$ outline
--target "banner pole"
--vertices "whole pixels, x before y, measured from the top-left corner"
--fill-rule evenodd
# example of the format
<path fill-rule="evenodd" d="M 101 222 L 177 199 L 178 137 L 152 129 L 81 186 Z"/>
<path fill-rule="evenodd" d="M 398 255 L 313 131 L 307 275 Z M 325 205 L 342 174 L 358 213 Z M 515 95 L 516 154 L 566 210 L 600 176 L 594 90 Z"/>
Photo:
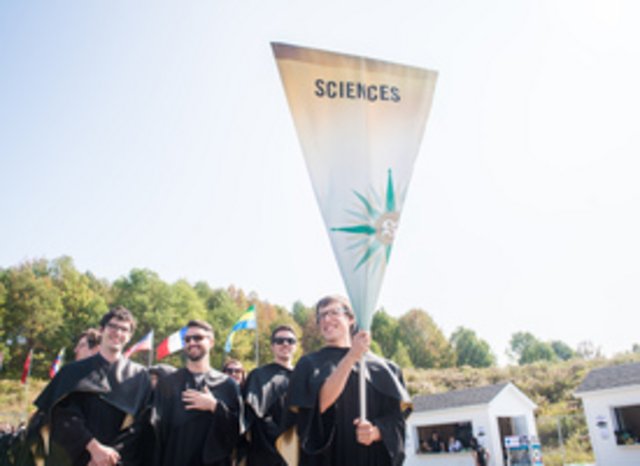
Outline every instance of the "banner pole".
<path fill-rule="evenodd" d="M 365 367 L 364 354 L 359 361 L 359 391 L 360 413 L 360 420 L 362 421 L 366 420 L 367 415 L 366 404 L 366 388 Z"/>

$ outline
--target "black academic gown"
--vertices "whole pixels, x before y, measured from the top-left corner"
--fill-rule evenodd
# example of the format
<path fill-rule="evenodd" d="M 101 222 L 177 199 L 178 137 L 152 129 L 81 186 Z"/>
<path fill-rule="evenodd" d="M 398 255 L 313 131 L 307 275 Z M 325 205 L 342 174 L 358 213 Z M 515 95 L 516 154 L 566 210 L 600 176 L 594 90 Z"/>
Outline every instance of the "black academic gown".
<path fill-rule="evenodd" d="M 232 453 L 238 439 L 242 412 L 242 401 L 239 387 L 232 379 L 213 369 L 206 373 L 202 383 L 198 384 L 193 374 L 184 368 L 159 380 L 155 390 L 153 411 L 151 419 L 156 435 L 156 466 L 231 466 Z M 205 384 L 218 402 L 215 412 L 185 409 L 181 393 L 188 388 L 202 390 Z"/>
<path fill-rule="evenodd" d="M 244 385 L 245 415 L 248 442 L 246 450 L 247 458 L 247 466 L 286 466 L 285 462 L 276 449 L 275 442 L 278 436 L 289 427 L 289 422 L 293 417 L 287 415 L 287 410 L 285 404 L 286 395 L 292 370 L 276 363 L 272 363 L 256 369 L 250 373 Z"/>
<path fill-rule="evenodd" d="M 31 427 L 39 430 L 45 438 L 50 431 L 49 439 L 44 441 L 44 445 L 49 444 L 48 453 L 45 446 L 46 464 L 53 466 L 84 466 L 91 460 L 85 445 L 93 438 L 104 444 L 115 448 L 121 455 L 123 466 L 139 465 L 139 453 L 136 442 L 144 422 L 141 418 L 149 401 L 150 391 L 149 377 L 144 367 L 125 358 L 121 358 L 112 364 L 107 361 L 99 353 L 91 357 L 66 365 L 61 370 L 34 402 L 38 408 Z"/>
<path fill-rule="evenodd" d="M 405 420 L 410 404 L 410 398 L 405 389 L 400 370 L 395 364 L 369 353 L 365 354 L 366 368 L 366 393 L 367 419 L 379 428 L 383 440 L 367 446 L 358 443 L 356 439 L 354 420 L 359 418 L 359 363 L 353 368 L 342 393 L 333 405 L 321 415 L 319 411 L 319 390 L 347 352 L 348 348 L 325 347 L 319 351 L 302 357 L 295 368 L 289 384 L 288 399 L 289 408 L 297 412 L 297 430 L 300 441 L 300 466 L 400 466 L 405 458 L 404 449 Z"/>

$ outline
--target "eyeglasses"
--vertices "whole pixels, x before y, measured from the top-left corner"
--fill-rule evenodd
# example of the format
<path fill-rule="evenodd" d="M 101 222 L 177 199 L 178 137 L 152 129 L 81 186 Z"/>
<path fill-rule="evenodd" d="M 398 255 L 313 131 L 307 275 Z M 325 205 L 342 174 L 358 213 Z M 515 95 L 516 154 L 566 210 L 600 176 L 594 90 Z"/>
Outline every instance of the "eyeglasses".
<path fill-rule="evenodd" d="M 272 343 L 278 345 L 282 345 L 287 344 L 292 345 L 296 344 L 297 340 L 295 338 L 287 337 L 276 337 L 272 339 Z"/>
<path fill-rule="evenodd" d="M 331 318 L 337 317 L 348 312 L 346 308 L 344 307 L 337 307 L 339 308 L 334 308 L 326 309 L 322 311 L 318 312 L 317 317 L 318 322 L 328 317 L 333 317 Z"/>
<path fill-rule="evenodd" d="M 202 341 L 205 337 L 204 335 L 188 335 L 184 337 L 184 339 L 185 343 L 189 343 L 191 341 L 198 342 Z"/>
<path fill-rule="evenodd" d="M 130 332 L 130 328 L 112 323 L 111 322 L 106 324 L 106 327 L 115 332 L 115 331 L 119 331 L 123 333 L 128 333 Z"/>
<path fill-rule="evenodd" d="M 235 368 L 229 367 L 224 369 L 223 368 L 223 372 L 230 375 L 233 374 L 241 374 L 245 371 L 241 368 Z"/>

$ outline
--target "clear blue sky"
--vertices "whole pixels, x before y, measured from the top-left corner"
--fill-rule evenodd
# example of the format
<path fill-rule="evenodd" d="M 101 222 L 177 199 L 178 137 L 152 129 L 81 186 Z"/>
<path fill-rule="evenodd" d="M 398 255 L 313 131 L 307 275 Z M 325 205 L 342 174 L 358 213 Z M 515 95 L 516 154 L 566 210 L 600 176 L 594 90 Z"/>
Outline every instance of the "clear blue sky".
<path fill-rule="evenodd" d="M 157 271 L 164 280 L 206 280 L 213 286 L 238 286 L 276 304 L 290 306 L 297 298 L 308 304 L 327 292 L 344 291 L 313 194 L 269 44 L 275 40 L 439 70 L 439 83 L 379 303 L 396 316 L 415 306 L 427 310 L 448 335 L 460 324 L 475 330 L 502 357 L 511 333 L 524 329 L 545 340 L 561 339 L 572 345 L 590 339 L 608 353 L 629 349 L 638 338 L 640 266 L 640 134 L 638 127 L 640 67 L 638 60 L 640 5 L 632 1 L 600 0 L 409 1 L 243 2 L 26 2 L 11 0 L 0 2 L 0 264 L 4 268 L 32 258 L 72 255 L 79 269 L 113 280 L 140 266 Z"/>

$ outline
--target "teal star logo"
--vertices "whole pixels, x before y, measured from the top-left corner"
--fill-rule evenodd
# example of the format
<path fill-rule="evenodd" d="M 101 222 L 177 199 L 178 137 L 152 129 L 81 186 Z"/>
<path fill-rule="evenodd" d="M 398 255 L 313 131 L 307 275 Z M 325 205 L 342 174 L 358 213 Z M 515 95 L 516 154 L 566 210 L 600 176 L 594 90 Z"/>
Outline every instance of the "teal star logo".
<path fill-rule="evenodd" d="M 346 210 L 354 219 L 354 225 L 338 227 L 329 228 L 332 231 L 345 233 L 353 235 L 353 244 L 349 246 L 349 249 L 360 251 L 361 257 L 354 270 L 358 269 L 367 262 L 372 261 L 374 269 L 382 264 L 386 265 L 388 263 L 399 220 L 400 213 L 397 207 L 396 190 L 393 183 L 392 170 L 388 169 L 386 192 L 381 197 L 371 189 L 372 195 L 368 198 L 357 191 L 353 191 L 359 202 L 359 210 Z"/>

